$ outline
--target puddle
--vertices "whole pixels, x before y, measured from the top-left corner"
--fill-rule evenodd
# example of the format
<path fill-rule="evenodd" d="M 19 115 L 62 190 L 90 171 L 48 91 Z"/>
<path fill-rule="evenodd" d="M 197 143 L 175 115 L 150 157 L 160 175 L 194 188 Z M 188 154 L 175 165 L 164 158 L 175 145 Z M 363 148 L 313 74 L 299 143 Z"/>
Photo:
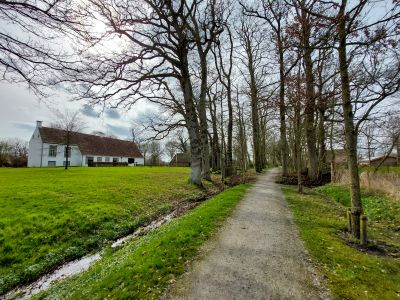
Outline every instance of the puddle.
<path fill-rule="evenodd" d="M 43 276 L 36 281 L 26 286 L 15 289 L 0 297 L 1 300 L 6 299 L 27 299 L 36 294 L 44 290 L 48 289 L 51 284 L 56 281 L 82 272 L 88 270 L 90 266 L 101 258 L 103 254 L 103 250 L 95 254 L 86 256 L 76 260 L 67 263 L 61 266 L 54 271 Z M 168 222 L 187 211 L 197 206 L 200 202 L 194 202 L 190 203 L 185 203 L 178 206 L 170 213 L 162 217 L 151 222 L 149 225 L 139 228 L 131 234 L 121 238 L 112 243 L 111 247 L 116 248 L 122 246 L 127 242 L 138 236 L 144 235 L 150 231 L 157 228 L 163 224 Z"/>
<path fill-rule="evenodd" d="M 51 273 L 47 274 L 43 276 L 38 280 L 22 288 L 19 288 L 10 292 L 4 296 L 0 297 L 0 299 L 27 299 L 43 290 L 45 290 L 55 281 L 87 270 L 92 264 L 100 259 L 102 255 L 100 252 L 93 255 L 86 256 L 74 261 L 65 264 Z"/>

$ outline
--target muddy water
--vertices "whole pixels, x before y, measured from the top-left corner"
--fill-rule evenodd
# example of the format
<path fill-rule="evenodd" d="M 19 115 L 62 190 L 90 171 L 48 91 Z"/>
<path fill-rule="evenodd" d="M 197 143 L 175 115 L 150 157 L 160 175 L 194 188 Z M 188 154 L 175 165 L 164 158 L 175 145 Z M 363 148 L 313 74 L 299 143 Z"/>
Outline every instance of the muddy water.
<path fill-rule="evenodd" d="M 51 273 L 47 274 L 43 276 L 38 280 L 32 283 L 27 286 L 14 290 L 2 297 L 0 299 L 26 299 L 38 293 L 43 290 L 46 290 L 50 285 L 52 283 L 57 280 L 68 277 L 73 275 L 87 270 L 90 266 L 92 264 L 101 258 L 102 253 L 97 253 L 93 255 L 86 256 L 82 258 L 65 264 Z"/>
<path fill-rule="evenodd" d="M 95 254 L 86 256 L 74 261 L 65 264 L 54 271 L 43 276 L 36 281 L 28 285 L 11 291 L 5 295 L 0 297 L 1 300 L 6 299 L 27 299 L 40 292 L 49 288 L 52 283 L 56 281 L 88 270 L 90 266 L 101 258 L 103 254 L 103 250 Z M 156 220 L 152 221 L 149 225 L 140 228 L 131 234 L 115 241 L 110 247 L 115 248 L 122 246 L 127 242 L 138 236 L 143 235 L 180 215 L 186 211 L 193 208 L 198 203 L 192 203 L 194 204 L 175 208 L 172 212 Z"/>
<path fill-rule="evenodd" d="M 111 246 L 112 248 L 116 248 L 123 245 L 128 241 L 140 235 L 142 235 L 150 231 L 151 230 L 156 228 L 167 222 L 171 221 L 171 220 L 178 215 L 177 210 L 174 210 L 173 212 L 167 215 L 166 215 L 160 219 L 153 221 L 148 225 L 140 228 L 133 233 L 125 237 L 121 238 L 114 242 Z"/>

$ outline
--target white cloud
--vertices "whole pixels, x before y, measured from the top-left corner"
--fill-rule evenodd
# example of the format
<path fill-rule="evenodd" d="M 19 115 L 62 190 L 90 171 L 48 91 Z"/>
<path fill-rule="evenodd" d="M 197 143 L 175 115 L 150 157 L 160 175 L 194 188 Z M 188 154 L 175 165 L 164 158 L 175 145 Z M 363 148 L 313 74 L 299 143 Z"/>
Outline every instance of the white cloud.
<path fill-rule="evenodd" d="M 57 109 L 62 112 L 64 109 L 80 111 L 82 120 L 85 124 L 84 131 L 89 133 L 95 131 L 110 132 L 123 139 L 128 137 L 131 124 L 137 115 L 153 106 L 142 101 L 134 106 L 129 110 L 106 109 L 103 114 L 99 113 L 101 108 L 98 109 L 83 102 L 72 102 L 68 100 L 72 97 L 68 94 L 60 92 L 42 101 L 35 95 L 22 85 L 0 82 L 0 101 L 1 105 L 0 114 L 0 139 L 5 139 L 18 137 L 24 140 L 29 140 L 31 136 L 37 120 L 43 121 L 43 126 L 49 126 L 52 122 L 56 121 L 53 111 Z"/>

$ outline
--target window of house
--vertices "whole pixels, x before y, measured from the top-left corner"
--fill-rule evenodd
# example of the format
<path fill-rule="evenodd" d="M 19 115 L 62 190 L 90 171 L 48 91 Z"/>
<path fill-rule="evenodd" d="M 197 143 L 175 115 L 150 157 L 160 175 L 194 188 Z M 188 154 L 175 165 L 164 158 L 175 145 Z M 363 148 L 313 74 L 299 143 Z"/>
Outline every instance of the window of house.
<path fill-rule="evenodd" d="M 50 145 L 49 148 L 49 155 L 47 156 L 52 157 L 56 157 L 57 155 L 57 146 L 55 145 Z"/>
<path fill-rule="evenodd" d="M 119 158 L 115 158 L 114 156 L 113 161 L 114 162 L 118 162 L 119 160 Z"/>
<path fill-rule="evenodd" d="M 71 147 L 68 147 L 68 151 L 66 151 L 67 147 L 65 147 L 64 150 L 64 157 L 66 157 L 66 153 L 68 152 L 68 157 L 71 157 Z"/>
<path fill-rule="evenodd" d="M 110 162 L 110 157 L 105 157 L 105 162 Z"/>
<path fill-rule="evenodd" d="M 48 161 L 48 165 L 49 167 L 56 166 L 56 161 Z"/>
<path fill-rule="evenodd" d="M 102 162 L 102 157 L 97 157 L 97 162 Z"/>
<path fill-rule="evenodd" d="M 135 159 L 133 158 L 128 158 L 128 163 L 131 164 L 135 163 Z"/>
<path fill-rule="evenodd" d="M 66 161 L 63 161 L 63 165 L 65 168 L 66 162 Z M 67 165 L 70 166 L 70 162 L 69 160 Z"/>

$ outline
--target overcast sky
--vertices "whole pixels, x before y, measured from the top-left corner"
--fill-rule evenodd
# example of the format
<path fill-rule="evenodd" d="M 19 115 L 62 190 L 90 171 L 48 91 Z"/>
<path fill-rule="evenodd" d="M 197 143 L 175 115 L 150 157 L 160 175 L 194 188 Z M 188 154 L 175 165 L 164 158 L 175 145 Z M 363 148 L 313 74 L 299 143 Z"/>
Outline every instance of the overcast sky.
<path fill-rule="evenodd" d="M 56 121 L 53 111 L 58 108 L 61 111 L 67 109 L 75 111 L 79 110 L 81 119 L 85 124 L 84 132 L 89 133 L 96 131 L 100 131 L 105 133 L 114 135 L 122 139 L 129 138 L 129 129 L 132 123 L 132 120 L 149 109 L 149 105 L 139 104 L 129 111 L 120 111 L 109 109 L 105 109 L 102 113 L 102 108 L 98 107 L 91 107 L 83 102 L 72 102 L 68 101 L 70 96 L 66 94 L 53 95 L 44 101 L 42 101 L 22 84 L 16 84 L 0 82 L 0 101 L 1 105 L 0 112 L 0 139 L 19 138 L 28 141 L 30 138 L 36 125 L 36 120 L 43 120 L 43 126 L 48 126 Z"/>

